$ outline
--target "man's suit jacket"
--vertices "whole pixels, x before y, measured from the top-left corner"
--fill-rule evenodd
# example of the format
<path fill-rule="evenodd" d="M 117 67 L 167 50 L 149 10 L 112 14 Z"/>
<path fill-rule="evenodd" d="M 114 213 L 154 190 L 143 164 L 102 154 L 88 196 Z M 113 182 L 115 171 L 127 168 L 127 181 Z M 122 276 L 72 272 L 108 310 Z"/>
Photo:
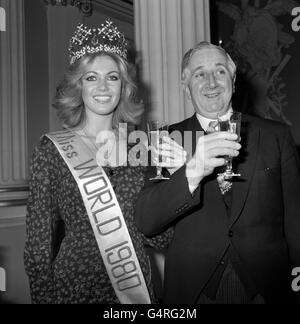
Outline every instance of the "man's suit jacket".
<path fill-rule="evenodd" d="M 136 207 L 136 219 L 139 229 L 148 236 L 159 233 L 174 225 L 174 235 L 166 256 L 163 303 L 195 303 L 204 287 L 209 280 L 229 245 L 234 249 L 243 268 L 248 274 L 267 303 L 288 303 L 293 294 L 291 287 L 292 278 L 291 273 L 292 268 L 300 265 L 300 170 L 297 152 L 288 128 L 280 123 L 244 115 L 242 121 L 242 147 L 239 157 L 234 159 L 234 170 L 240 173 L 241 177 L 234 182 L 232 192 L 232 204 L 229 218 L 214 174 L 203 179 L 193 196 L 189 192 L 184 166 L 175 172 L 168 181 L 148 182 L 140 194 Z M 202 131 L 196 115 L 190 118 L 172 126 L 171 130 L 188 131 Z"/>

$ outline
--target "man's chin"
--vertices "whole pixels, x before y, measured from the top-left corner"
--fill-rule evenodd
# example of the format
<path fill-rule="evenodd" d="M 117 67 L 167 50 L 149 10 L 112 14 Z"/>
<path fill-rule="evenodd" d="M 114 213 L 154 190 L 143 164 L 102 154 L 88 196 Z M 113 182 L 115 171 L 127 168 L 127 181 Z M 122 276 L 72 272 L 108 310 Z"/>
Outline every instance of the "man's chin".
<path fill-rule="evenodd" d="M 196 112 L 203 116 L 210 119 L 217 119 L 219 115 L 220 116 L 225 115 L 230 108 L 230 106 L 226 107 L 215 106 L 215 107 L 212 106 L 208 108 L 209 109 L 199 111 L 199 110 Z"/>

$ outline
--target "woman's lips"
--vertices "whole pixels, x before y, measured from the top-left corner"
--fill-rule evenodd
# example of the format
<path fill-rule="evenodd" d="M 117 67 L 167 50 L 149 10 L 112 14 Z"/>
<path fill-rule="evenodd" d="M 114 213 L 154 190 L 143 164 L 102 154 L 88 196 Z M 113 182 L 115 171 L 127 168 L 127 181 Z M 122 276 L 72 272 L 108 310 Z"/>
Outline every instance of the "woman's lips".
<path fill-rule="evenodd" d="M 92 97 L 95 98 L 93 99 L 100 103 L 106 103 L 110 101 L 111 100 L 111 96 L 109 95 L 99 95 Z"/>

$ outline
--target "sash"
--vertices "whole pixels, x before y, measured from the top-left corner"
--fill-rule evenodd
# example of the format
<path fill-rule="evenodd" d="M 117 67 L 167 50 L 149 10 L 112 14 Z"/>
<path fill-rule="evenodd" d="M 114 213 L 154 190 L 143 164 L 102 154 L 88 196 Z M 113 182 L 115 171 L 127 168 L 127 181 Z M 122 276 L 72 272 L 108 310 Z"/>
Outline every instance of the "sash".
<path fill-rule="evenodd" d="M 97 164 L 95 157 L 87 146 L 77 134 L 68 130 L 52 133 L 46 135 L 55 145 L 71 172 L 80 190 L 85 207 L 104 263 L 109 277 L 116 294 L 121 304 L 150 304 L 151 302 L 143 274 L 138 260 L 120 207 L 109 179 L 101 166 Z"/>

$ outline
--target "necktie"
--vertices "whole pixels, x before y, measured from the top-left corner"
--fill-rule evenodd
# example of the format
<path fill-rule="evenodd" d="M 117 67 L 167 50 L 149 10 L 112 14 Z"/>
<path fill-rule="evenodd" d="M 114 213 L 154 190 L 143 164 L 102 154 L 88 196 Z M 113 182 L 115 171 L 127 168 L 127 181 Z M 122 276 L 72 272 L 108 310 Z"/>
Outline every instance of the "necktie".
<path fill-rule="evenodd" d="M 218 174 L 217 179 L 217 181 L 221 192 L 222 194 L 223 195 L 224 195 L 231 190 L 232 186 L 232 182 L 230 181 L 228 181 L 224 179 L 224 176 L 222 173 Z"/>
<path fill-rule="evenodd" d="M 210 121 L 206 130 L 206 133 L 212 133 L 216 131 L 217 131 L 218 122 L 216 121 Z"/>
<path fill-rule="evenodd" d="M 230 191 L 232 187 L 232 182 L 224 179 L 224 175 L 222 173 L 224 168 L 221 167 L 217 169 L 220 172 L 217 177 L 217 181 L 221 192 L 222 194 L 223 195 Z M 218 122 L 216 121 L 210 121 L 206 131 L 207 134 L 217 131 Z"/>

